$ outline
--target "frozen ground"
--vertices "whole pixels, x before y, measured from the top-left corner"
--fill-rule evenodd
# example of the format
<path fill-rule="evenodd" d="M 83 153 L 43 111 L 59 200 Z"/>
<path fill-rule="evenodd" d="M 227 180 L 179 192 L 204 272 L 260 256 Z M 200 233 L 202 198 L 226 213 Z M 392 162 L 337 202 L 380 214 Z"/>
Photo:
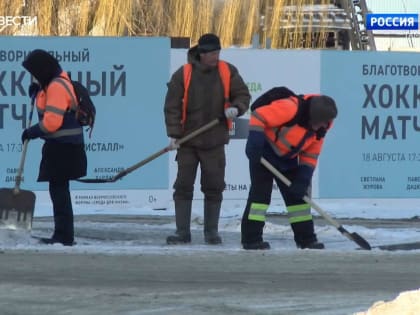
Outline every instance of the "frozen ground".
<path fill-rule="evenodd" d="M 192 315 L 211 314 L 348 315 L 368 310 L 376 301 L 391 301 L 402 292 L 420 289 L 420 250 L 406 251 L 385 251 L 375 248 L 371 251 L 362 250 L 321 218 L 316 217 L 316 229 L 319 239 L 328 246 L 325 251 L 299 250 L 295 248 L 287 219 L 280 213 L 271 213 L 265 231 L 265 238 L 272 244 L 272 250 L 251 252 L 240 249 L 240 221 L 241 207 L 228 205 L 229 209 L 224 209 L 219 228 L 225 242 L 220 246 L 209 246 L 204 244 L 202 232 L 202 215 L 200 206 L 195 206 L 192 222 L 193 243 L 185 246 L 169 246 L 165 244 L 165 237 L 174 230 L 173 211 L 155 211 L 151 209 L 131 209 L 128 215 L 118 215 L 100 209 L 91 214 L 75 216 L 77 246 L 41 245 L 27 233 L 0 229 L 0 307 L 2 315 L 29 314 L 84 314 L 88 315 L 111 314 L 135 315 L 148 314 L 180 314 Z M 356 211 L 345 212 L 343 202 L 339 206 L 330 204 L 326 207 L 348 231 L 358 233 L 373 246 L 396 243 L 420 241 L 420 218 L 415 215 L 416 203 L 403 208 L 411 210 L 400 217 L 380 216 L 376 220 L 371 209 L 367 218 Z M 31 234 L 41 236 L 50 236 L 53 227 L 51 217 L 36 216 Z M 398 313 L 398 315 L 418 315 L 419 313 Z"/>

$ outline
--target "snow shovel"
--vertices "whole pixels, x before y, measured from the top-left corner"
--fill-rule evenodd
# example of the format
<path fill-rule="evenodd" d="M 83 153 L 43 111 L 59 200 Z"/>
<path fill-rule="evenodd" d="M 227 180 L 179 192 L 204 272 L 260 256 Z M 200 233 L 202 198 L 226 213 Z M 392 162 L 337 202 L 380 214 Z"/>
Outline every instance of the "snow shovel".
<path fill-rule="evenodd" d="M 344 227 L 332 218 L 324 211 L 312 200 L 307 196 L 303 196 L 303 200 L 307 203 L 321 215 L 325 219 L 332 225 L 338 229 L 338 231 L 352 241 L 356 243 L 363 249 L 367 250 L 371 250 L 371 246 L 365 239 L 355 232 L 351 233 L 347 231 Z M 272 165 L 264 158 L 262 157 L 260 161 L 266 168 L 270 171 L 286 185 L 289 187 L 291 184 L 290 180 L 281 173 Z"/>
<path fill-rule="evenodd" d="M 166 147 L 128 168 L 120 172 L 111 178 L 107 179 L 99 179 L 93 178 L 89 179 L 89 178 L 85 179 L 81 178 L 76 180 L 84 183 L 110 183 L 115 182 L 133 171 L 141 167 L 160 156 L 170 151 L 170 147 Z M 177 141 L 177 144 L 181 145 L 186 142 L 200 134 L 208 130 L 219 123 L 226 118 L 222 117 L 213 120 L 182 138 Z"/>
<path fill-rule="evenodd" d="M 15 181 L 15 187 L 10 189 L 4 188 L 0 188 L 0 229 L 23 230 L 31 231 L 36 196 L 32 191 L 22 190 L 20 188 L 28 143 L 30 141 L 24 140 L 20 162 Z M 32 98 L 31 103 L 31 108 L 29 117 L 28 128 L 31 124 L 35 98 Z"/>

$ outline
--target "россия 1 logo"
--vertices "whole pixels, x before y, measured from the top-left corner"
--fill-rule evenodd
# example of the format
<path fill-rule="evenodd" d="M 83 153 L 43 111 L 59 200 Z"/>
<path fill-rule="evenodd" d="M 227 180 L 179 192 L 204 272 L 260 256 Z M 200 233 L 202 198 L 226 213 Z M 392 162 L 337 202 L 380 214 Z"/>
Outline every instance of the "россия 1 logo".
<path fill-rule="evenodd" d="M 369 13 L 366 17 L 366 29 L 369 30 L 419 30 L 419 14 L 402 14 L 404 13 L 398 14 L 377 14 Z"/>

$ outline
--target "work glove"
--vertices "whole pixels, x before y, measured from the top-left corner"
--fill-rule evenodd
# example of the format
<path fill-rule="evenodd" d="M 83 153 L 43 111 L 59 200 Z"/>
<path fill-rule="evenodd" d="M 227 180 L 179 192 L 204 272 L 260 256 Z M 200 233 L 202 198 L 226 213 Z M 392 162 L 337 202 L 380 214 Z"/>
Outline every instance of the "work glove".
<path fill-rule="evenodd" d="M 29 94 L 30 98 L 32 98 L 36 96 L 40 89 L 40 85 L 38 83 L 32 82 L 29 87 L 28 90 L 28 96 Z"/>
<path fill-rule="evenodd" d="M 238 116 L 238 109 L 235 107 L 229 107 L 225 109 L 225 117 L 228 119 L 232 119 Z"/>
<path fill-rule="evenodd" d="M 309 185 L 305 182 L 301 180 L 297 179 L 295 179 L 291 184 L 289 188 L 289 192 L 294 198 L 299 199 L 303 199 L 303 198 L 307 193 L 308 187 Z"/>
<path fill-rule="evenodd" d="M 316 139 L 319 140 L 320 140 L 325 137 L 327 130 L 326 128 L 323 127 L 319 128 L 316 132 Z"/>
<path fill-rule="evenodd" d="M 302 199 L 307 193 L 308 188 L 311 182 L 312 177 L 314 169 L 310 167 L 307 165 L 301 164 L 303 165 L 299 165 L 297 169 L 295 174 L 292 179 L 292 182 L 289 188 L 289 191 L 292 196 L 297 199 Z"/>
<path fill-rule="evenodd" d="M 169 144 L 168 147 L 169 150 L 175 150 L 179 149 L 180 145 L 177 142 L 178 139 L 174 138 L 170 138 Z"/>
<path fill-rule="evenodd" d="M 28 134 L 28 130 L 26 128 L 22 133 L 21 138 L 22 144 L 27 140 L 29 140 L 30 139 Z"/>
<path fill-rule="evenodd" d="M 33 126 L 24 130 L 22 133 L 21 138 L 22 143 L 26 142 L 24 141 L 27 140 L 34 139 L 39 137 L 43 135 L 44 134 L 41 130 L 39 126 L 39 124 L 37 124 Z"/>

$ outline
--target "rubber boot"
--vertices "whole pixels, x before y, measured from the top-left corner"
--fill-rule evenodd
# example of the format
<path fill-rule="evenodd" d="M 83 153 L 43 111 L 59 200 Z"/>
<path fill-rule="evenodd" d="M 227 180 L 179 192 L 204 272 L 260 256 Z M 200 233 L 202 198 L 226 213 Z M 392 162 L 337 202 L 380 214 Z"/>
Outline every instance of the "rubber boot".
<path fill-rule="evenodd" d="M 175 210 L 176 230 L 175 234 L 168 236 L 166 240 L 167 244 L 183 244 L 191 242 L 191 238 L 190 225 L 191 218 L 192 200 L 175 200 Z"/>
<path fill-rule="evenodd" d="M 222 240 L 218 232 L 218 227 L 221 205 L 221 201 L 210 201 L 204 200 L 204 238 L 206 243 L 212 245 L 221 244 Z"/>
<path fill-rule="evenodd" d="M 270 249 L 270 245 L 269 242 L 263 241 L 257 241 L 259 242 L 247 243 L 242 243 L 243 249 L 248 250 L 266 250 Z"/>
<path fill-rule="evenodd" d="M 292 223 L 291 226 L 294 233 L 294 237 L 297 247 L 303 249 L 325 249 L 324 243 L 318 242 L 316 235 L 314 231 L 314 225 L 313 220 L 309 220 L 311 221 L 307 221 L 296 223 Z"/>

